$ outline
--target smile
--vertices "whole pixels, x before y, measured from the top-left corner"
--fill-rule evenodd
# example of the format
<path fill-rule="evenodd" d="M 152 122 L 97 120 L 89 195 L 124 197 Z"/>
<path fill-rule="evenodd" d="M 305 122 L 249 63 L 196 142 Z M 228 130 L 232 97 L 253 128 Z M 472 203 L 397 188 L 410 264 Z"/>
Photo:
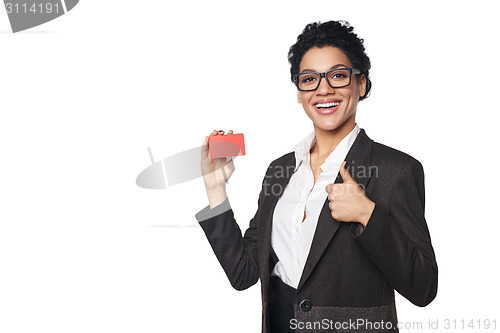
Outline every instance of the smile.
<path fill-rule="evenodd" d="M 320 103 L 316 104 L 316 107 L 319 108 L 324 108 L 335 107 L 339 105 L 341 103 L 339 102 L 333 102 L 329 103 Z"/>
<path fill-rule="evenodd" d="M 335 101 L 337 102 L 319 103 L 315 104 L 314 107 L 317 112 L 322 115 L 328 115 L 333 113 L 337 111 L 341 102 L 339 101 Z"/>

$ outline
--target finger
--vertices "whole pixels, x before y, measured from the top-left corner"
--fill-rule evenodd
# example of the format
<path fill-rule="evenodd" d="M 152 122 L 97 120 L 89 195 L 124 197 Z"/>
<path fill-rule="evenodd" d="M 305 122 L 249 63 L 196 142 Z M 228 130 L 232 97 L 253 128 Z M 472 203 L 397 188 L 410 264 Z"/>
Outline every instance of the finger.
<path fill-rule="evenodd" d="M 233 162 L 233 158 L 234 157 L 230 156 L 227 158 L 227 162 L 228 164 L 232 162 Z M 233 130 L 231 130 L 226 134 L 230 135 L 228 134 L 233 134 Z"/>
<path fill-rule="evenodd" d="M 328 199 L 331 201 L 335 200 L 335 198 L 336 198 L 343 195 L 343 187 L 346 185 L 342 184 L 330 184 L 330 191 L 328 195 Z"/>
<path fill-rule="evenodd" d="M 327 193 L 334 194 L 339 187 L 339 185 L 343 185 L 341 184 L 337 184 L 333 183 L 328 185 L 325 187 L 325 190 Z"/>
<path fill-rule="evenodd" d="M 353 183 L 357 184 L 357 183 L 352 177 L 349 173 L 347 169 L 345 168 L 346 162 L 345 160 L 341 165 L 340 168 L 340 173 L 344 183 Z"/>
<path fill-rule="evenodd" d="M 201 158 L 204 159 L 207 157 L 208 157 L 209 150 L 208 149 L 208 144 L 209 138 L 210 137 L 206 136 L 203 142 L 201 150 Z"/>
<path fill-rule="evenodd" d="M 209 144 L 210 138 L 208 138 L 217 134 L 217 130 L 213 130 L 205 139 L 202 146 L 201 152 L 201 156 L 202 160 L 209 158 Z M 210 157 L 210 163 L 214 162 L 213 161 Z"/>
<path fill-rule="evenodd" d="M 224 183 L 227 183 L 228 179 L 226 175 L 225 168 L 224 166 L 223 168 L 221 168 L 222 173 L 224 178 Z"/>
<path fill-rule="evenodd" d="M 219 130 L 217 133 L 217 135 L 224 135 L 224 131 L 223 130 Z"/>

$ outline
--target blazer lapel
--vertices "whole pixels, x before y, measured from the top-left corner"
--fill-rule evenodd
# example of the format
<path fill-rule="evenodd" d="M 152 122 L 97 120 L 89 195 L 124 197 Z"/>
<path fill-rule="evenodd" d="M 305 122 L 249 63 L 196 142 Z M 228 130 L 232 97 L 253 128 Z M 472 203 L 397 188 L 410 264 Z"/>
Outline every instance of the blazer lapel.
<path fill-rule="evenodd" d="M 331 212 L 329 208 L 329 199 L 327 198 L 322 208 L 310 250 L 297 290 L 301 288 L 312 272 L 324 252 L 340 226 L 342 222 L 338 222 L 331 216 Z M 363 128 L 361 129 L 357 136 L 346 157 L 347 164 L 347 168 L 352 177 L 365 189 L 368 183 L 370 176 L 370 154 L 373 141 L 366 134 Z M 339 172 L 334 183 L 344 183 Z"/>
<path fill-rule="evenodd" d="M 263 228 L 259 227 L 262 231 L 263 246 L 260 260 L 263 265 L 261 266 L 262 272 L 261 277 L 264 288 L 267 289 L 267 287 L 272 267 L 269 267 L 269 262 L 277 260 L 277 256 L 271 256 L 271 237 L 273 216 L 276 205 L 284 190 L 289 182 L 295 167 L 295 155 L 293 151 L 285 157 L 282 162 L 274 166 L 273 170 L 270 170 L 271 176 L 265 180 L 264 186 L 265 196 L 262 209 Z"/>

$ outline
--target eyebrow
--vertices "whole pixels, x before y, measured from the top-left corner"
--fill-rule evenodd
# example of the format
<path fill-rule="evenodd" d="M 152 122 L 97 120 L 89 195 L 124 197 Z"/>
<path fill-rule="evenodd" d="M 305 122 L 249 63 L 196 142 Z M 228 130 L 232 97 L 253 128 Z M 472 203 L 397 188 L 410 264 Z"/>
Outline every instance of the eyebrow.
<path fill-rule="evenodd" d="M 339 64 L 332 66 L 328 69 L 330 70 L 332 69 L 341 67 L 342 68 L 347 68 L 347 66 L 343 64 Z M 306 72 L 318 72 L 312 69 L 303 69 L 301 72 L 301 73 Z"/>

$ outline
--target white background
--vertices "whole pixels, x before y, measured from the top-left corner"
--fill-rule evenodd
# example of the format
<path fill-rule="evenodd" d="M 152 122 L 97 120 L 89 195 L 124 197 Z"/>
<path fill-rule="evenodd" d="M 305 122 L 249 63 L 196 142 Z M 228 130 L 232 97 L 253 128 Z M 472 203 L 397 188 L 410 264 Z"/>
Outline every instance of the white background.
<path fill-rule="evenodd" d="M 392 2 L 376 1 L 274 2 L 154 1 L 82 0 L 73 10 L 58 19 L 23 33 L 11 34 L 6 12 L 0 8 L 0 332 L 259 332 L 261 323 L 260 283 L 243 292 L 233 290 L 193 215 L 208 204 L 201 178 L 163 190 L 146 190 L 136 186 L 135 177 L 150 164 L 147 146 L 158 159 L 198 146 L 214 128 L 245 133 L 247 155 L 236 159 L 236 169 L 227 190 L 237 220 L 244 231 L 255 211 L 262 178 L 270 161 L 292 150 L 294 145 L 312 130 L 312 124 L 296 100 L 296 91 L 289 79 L 287 52 L 307 22 L 347 19 L 363 39 L 372 63 L 373 94 L 358 106 L 357 122 L 372 139 L 412 155 L 425 166 L 426 216 L 439 266 L 439 288 L 437 298 L 426 308 L 418 308 L 399 295 L 396 300 L 400 322 L 424 322 L 439 320 L 440 331 L 444 331 L 444 319 L 495 319 L 500 327 L 498 273 L 498 121 L 499 69 L 498 32 L 500 27 L 494 1 L 436 1 Z M 263 80 L 273 86 L 258 87 Z"/>

